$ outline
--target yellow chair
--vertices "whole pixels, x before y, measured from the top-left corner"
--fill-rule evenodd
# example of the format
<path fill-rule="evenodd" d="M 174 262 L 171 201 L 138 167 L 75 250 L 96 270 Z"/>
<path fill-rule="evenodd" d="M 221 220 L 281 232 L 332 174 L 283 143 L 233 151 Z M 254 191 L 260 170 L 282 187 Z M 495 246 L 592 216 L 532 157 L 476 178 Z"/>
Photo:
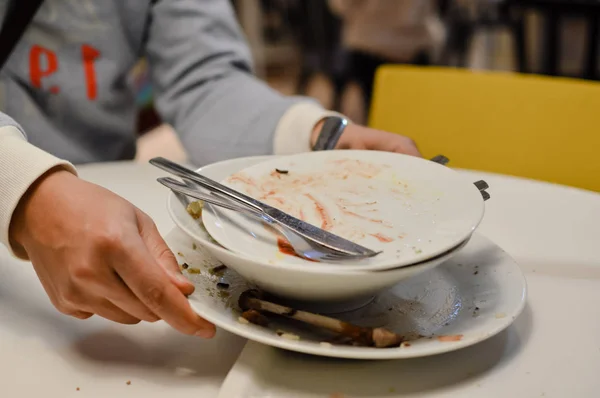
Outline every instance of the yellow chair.
<path fill-rule="evenodd" d="M 377 71 L 369 125 L 375 128 L 403 134 L 414 139 L 425 157 L 443 154 L 451 159 L 451 166 L 525 177 L 573 186 L 600 192 L 600 83 L 510 73 L 480 72 L 436 67 L 426 68 L 385 65 Z"/>

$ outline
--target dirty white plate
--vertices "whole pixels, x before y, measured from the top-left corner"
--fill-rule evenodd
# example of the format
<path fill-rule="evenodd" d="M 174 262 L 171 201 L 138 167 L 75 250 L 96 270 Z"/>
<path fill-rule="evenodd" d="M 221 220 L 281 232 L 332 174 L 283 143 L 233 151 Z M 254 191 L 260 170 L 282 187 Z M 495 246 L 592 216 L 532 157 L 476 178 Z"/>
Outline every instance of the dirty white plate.
<path fill-rule="evenodd" d="M 306 221 L 372 249 L 384 251 L 374 258 L 342 264 L 352 270 L 383 270 L 425 261 L 449 250 L 467 239 L 480 223 L 484 213 L 484 203 L 479 191 L 470 180 L 452 169 L 424 159 L 392 153 L 369 151 L 334 151 L 306 153 L 268 160 L 242 170 L 225 179 L 224 184 Z M 258 221 L 235 212 L 209 206 L 203 213 L 203 222 L 212 237 L 223 246 L 237 253 L 260 258 L 275 264 L 302 264 L 308 267 L 337 266 L 310 262 L 298 257 L 283 254 L 278 244 L 277 235 Z"/>
<path fill-rule="evenodd" d="M 268 328 L 240 322 L 237 300 L 240 293 L 253 287 L 229 268 L 222 275 L 209 272 L 218 263 L 200 247 L 195 247 L 192 239 L 178 231 L 166 238 L 167 242 L 178 255 L 179 261 L 188 263 L 187 274 L 196 285 L 196 290 L 189 298 L 192 307 L 199 315 L 227 331 L 260 343 L 302 353 L 331 357 L 363 359 L 386 359 L 418 357 L 443 353 L 469 346 L 493 336 L 509 326 L 524 308 L 526 297 L 526 284 L 523 274 L 512 258 L 499 247 L 486 238 L 476 233 L 464 249 L 451 260 L 441 266 L 404 281 L 377 297 L 369 304 L 357 310 L 335 316 L 360 325 L 372 327 L 385 327 L 398 333 L 416 334 L 425 336 L 400 347 L 383 349 L 322 344 L 324 336 L 305 329 L 287 320 L 271 324 Z M 298 336 L 300 340 L 291 340 L 278 335 L 277 330 Z M 218 281 L 230 283 L 228 289 L 220 289 L 217 285 Z"/>

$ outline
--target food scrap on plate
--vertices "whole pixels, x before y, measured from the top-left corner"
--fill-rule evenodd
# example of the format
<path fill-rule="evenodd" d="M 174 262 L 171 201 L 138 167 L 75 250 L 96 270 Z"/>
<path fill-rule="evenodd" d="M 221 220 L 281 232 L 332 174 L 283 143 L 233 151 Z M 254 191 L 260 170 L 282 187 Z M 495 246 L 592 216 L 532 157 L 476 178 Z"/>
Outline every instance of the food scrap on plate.
<path fill-rule="evenodd" d="M 195 219 L 199 219 L 201 217 L 202 213 L 203 206 L 203 202 L 198 201 L 194 201 L 189 203 L 186 209 L 189 214 Z"/>
<path fill-rule="evenodd" d="M 255 290 L 248 290 L 240 295 L 238 302 L 239 307 L 245 312 L 241 316 L 249 322 L 264 326 L 268 325 L 268 320 L 265 315 L 267 313 L 285 317 L 336 333 L 341 338 L 339 341 L 361 346 L 373 346 L 379 348 L 398 347 L 405 339 L 405 337 L 390 331 L 384 328 L 373 328 L 357 326 L 340 320 L 313 313 L 298 310 L 263 300 L 259 291 Z"/>

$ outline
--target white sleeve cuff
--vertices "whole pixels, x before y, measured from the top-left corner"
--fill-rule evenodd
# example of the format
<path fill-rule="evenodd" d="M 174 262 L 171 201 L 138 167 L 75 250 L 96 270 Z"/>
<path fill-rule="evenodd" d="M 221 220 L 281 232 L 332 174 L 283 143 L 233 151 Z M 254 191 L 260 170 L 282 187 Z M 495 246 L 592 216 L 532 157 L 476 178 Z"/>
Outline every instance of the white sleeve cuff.
<path fill-rule="evenodd" d="M 303 102 L 292 105 L 281 118 L 276 128 L 273 144 L 273 152 L 277 155 L 286 155 L 311 151 L 310 140 L 315 125 L 324 118 L 328 116 L 343 116 L 336 112 L 326 110 L 317 104 L 312 102 Z"/>
<path fill-rule="evenodd" d="M 50 169 L 60 166 L 77 175 L 76 169 L 71 163 L 57 158 L 28 143 L 18 129 L 12 126 L 5 126 L 0 128 L 0 243 L 4 244 L 15 255 L 9 243 L 9 229 L 13 213 L 22 197 L 36 180 Z"/>

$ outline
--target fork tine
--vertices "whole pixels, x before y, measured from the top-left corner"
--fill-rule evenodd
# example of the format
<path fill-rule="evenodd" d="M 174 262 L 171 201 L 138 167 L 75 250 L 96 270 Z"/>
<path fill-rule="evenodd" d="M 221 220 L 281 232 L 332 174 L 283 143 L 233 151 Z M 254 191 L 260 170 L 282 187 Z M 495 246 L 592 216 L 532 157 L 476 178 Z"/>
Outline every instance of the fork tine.
<path fill-rule="evenodd" d="M 330 253 L 326 255 L 328 255 L 333 257 L 337 257 L 347 259 L 362 259 L 371 258 L 378 254 L 382 253 L 380 252 L 375 253 L 377 254 L 370 255 L 364 254 L 366 255 L 348 255 L 344 253 Z"/>
<path fill-rule="evenodd" d="M 322 257 L 322 259 L 334 261 L 351 261 L 362 260 L 364 259 L 368 257 L 360 256 L 353 256 L 341 255 L 331 254 L 327 254 Z"/>
<path fill-rule="evenodd" d="M 311 242 L 312 249 L 322 252 L 326 255 L 330 255 L 336 257 L 340 257 L 346 259 L 350 258 L 357 259 L 370 258 L 379 255 L 382 251 L 377 251 L 370 254 L 349 254 L 345 252 L 335 250 L 331 248 L 315 244 Z"/>

